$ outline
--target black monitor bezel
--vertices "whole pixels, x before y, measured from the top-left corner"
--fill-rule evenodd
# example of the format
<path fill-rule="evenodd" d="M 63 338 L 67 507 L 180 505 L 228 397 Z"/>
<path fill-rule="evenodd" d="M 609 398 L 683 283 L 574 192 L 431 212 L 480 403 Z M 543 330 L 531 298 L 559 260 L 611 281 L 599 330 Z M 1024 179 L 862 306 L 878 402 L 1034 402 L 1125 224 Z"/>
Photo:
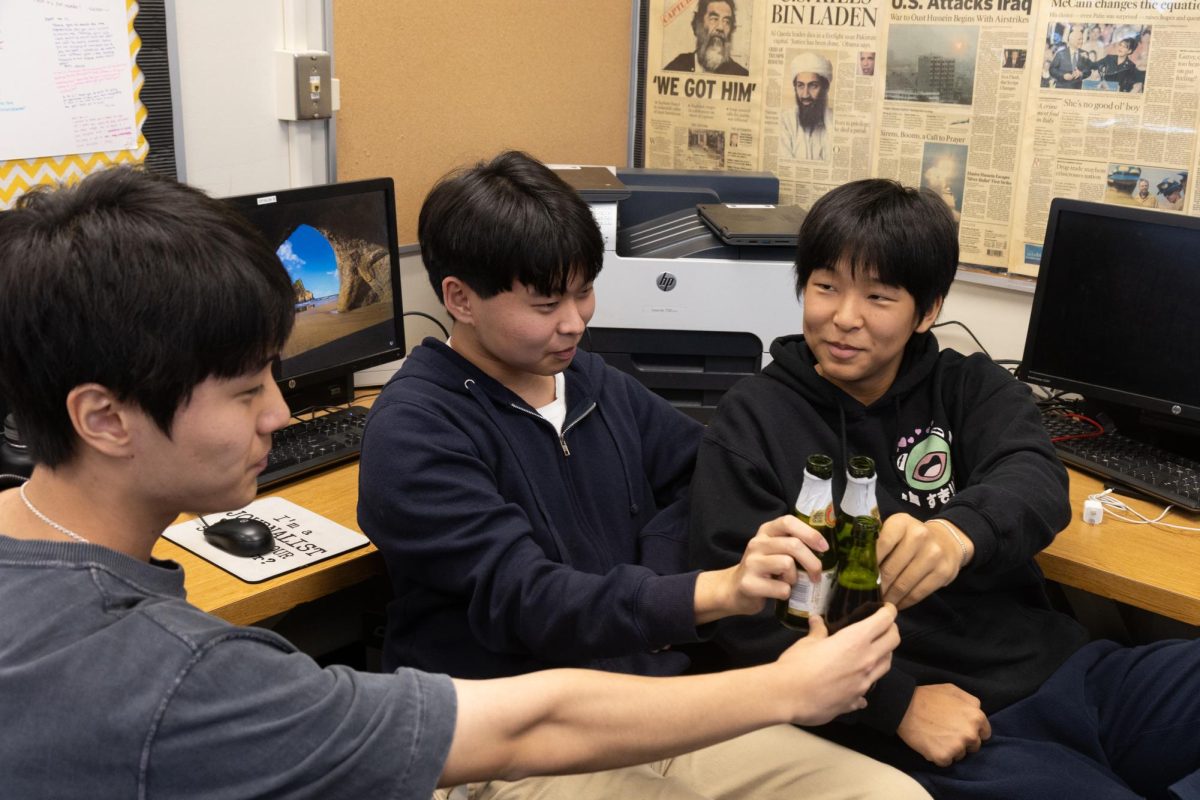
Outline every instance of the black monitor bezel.
<path fill-rule="evenodd" d="M 280 390 L 292 411 L 297 412 L 315 405 L 331 405 L 352 402 L 355 372 L 400 359 L 407 353 L 402 315 L 403 309 L 394 182 L 390 176 L 255 193 L 223 198 L 242 212 L 256 229 L 252 216 L 246 212 L 260 210 L 263 200 L 274 198 L 274 204 L 335 200 L 340 197 L 370 193 L 383 193 L 386 218 L 386 234 L 392 285 L 394 346 L 333 366 L 284 377 L 281 373 L 283 363 L 275 365 L 275 377 Z M 273 251 L 280 245 L 276 242 L 269 242 Z"/>
<path fill-rule="evenodd" d="M 1053 267 L 1051 256 L 1057 241 L 1058 223 L 1064 213 L 1094 216 L 1098 225 L 1111 218 L 1159 227 L 1171 227 L 1193 231 L 1200 242 L 1200 219 L 1163 211 L 1055 197 L 1051 202 L 1039 271 L 1022 359 L 1016 373 L 1020 380 L 1050 389 L 1082 395 L 1086 399 L 1149 412 L 1164 419 L 1200 423 L 1200 405 L 1162 397 L 1150 396 L 1037 369 L 1038 355 L 1054 345 L 1040 331 L 1045 315 L 1053 312 L 1047 307 L 1050 281 L 1045 279 Z"/>

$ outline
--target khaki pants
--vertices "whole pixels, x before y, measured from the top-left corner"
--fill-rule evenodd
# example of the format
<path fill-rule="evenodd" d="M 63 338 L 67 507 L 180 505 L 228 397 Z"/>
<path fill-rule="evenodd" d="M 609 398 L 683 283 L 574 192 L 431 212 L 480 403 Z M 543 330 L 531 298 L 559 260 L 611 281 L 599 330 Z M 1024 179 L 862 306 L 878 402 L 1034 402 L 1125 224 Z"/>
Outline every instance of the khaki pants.
<path fill-rule="evenodd" d="M 530 778 L 515 782 L 493 781 L 435 793 L 435 800 L 598 800 L 759 800 L 817 798 L 824 800 L 857 800 L 864 797 L 882 800 L 913 800 L 930 797 L 915 781 L 894 768 L 787 724 L 752 732 L 729 741 L 675 758 L 634 767 L 580 775 Z"/>

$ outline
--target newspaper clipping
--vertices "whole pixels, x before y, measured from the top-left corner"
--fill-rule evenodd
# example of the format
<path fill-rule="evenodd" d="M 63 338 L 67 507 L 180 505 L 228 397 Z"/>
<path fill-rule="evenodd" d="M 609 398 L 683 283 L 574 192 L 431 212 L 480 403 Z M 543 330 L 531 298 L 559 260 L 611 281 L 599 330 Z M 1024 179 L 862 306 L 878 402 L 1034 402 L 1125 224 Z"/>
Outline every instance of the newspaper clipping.
<path fill-rule="evenodd" d="M 871 174 L 875 103 L 882 86 L 882 73 L 875 68 L 880 46 L 881 0 L 652 0 L 647 49 L 645 163 L 647 167 L 767 170 L 780 177 L 780 202 L 807 206 L 831 187 Z"/>
<path fill-rule="evenodd" d="M 1035 25 L 1039 81 L 1029 89 L 1034 98 L 1019 174 L 1022 191 L 1013 228 L 1014 251 L 1009 268 L 1012 273 L 1037 275 L 1050 201 L 1056 196 L 1161 209 L 1181 213 L 1196 213 L 1200 208 L 1187 185 L 1197 157 L 1196 118 L 1200 100 L 1200 36 L 1200 3 L 1147 0 L 1076 0 L 1071 4 L 1046 4 Z"/>
<path fill-rule="evenodd" d="M 651 10 L 647 49 L 645 163 L 647 167 L 678 169 L 760 170 L 761 81 L 750 76 L 760 74 L 761 48 L 755 44 L 754 2 L 746 0 L 654 0 Z"/>
<path fill-rule="evenodd" d="M 886 79 L 877 114 L 881 121 L 875 175 L 930 188 L 943 197 L 959 221 L 962 262 L 998 270 L 1007 269 L 1010 219 L 1014 202 L 1014 179 L 1026 101 L 1025 82 L 1031 63 L 1028 54 L 1031 0 L 893 0 L 887 27 Z"/>
<path fill-rule="evenodd" d="M 837 185 L 871 175 L 875 104 L 881 87 L 882 73 L 879 69 L 881 6 L 880 0 L 775 0 L 764 6 L 765 53 L 763 79 L 766 88 L 762 130 L 762 168 L 779 176 L 781 201 L 806 206 Z"/>
<path fill-rule="evenodd" d="M 1189 188 L 1189 177 L 1200 165 L 1196 127 L 1200 104 L 1200 0 L 647 0 L 650 4 L 646 77 L 645 163 L 647 167 L 769 171 L 780 179 L 780 202 L 808 207 L 832 187 L 873 175 L 931 188 L 945 200 L 959 221 L 961 262 L 995 272 L 1036 276 L 1050 202 L 1056 195 L 1200 216 L 1200 199 Z"/>

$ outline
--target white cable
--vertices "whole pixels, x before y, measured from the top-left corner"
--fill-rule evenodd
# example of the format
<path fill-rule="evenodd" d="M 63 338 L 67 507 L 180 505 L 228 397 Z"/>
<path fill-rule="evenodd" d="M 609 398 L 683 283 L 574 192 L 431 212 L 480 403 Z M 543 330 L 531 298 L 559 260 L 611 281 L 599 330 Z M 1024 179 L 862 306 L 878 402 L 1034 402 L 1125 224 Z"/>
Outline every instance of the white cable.
<path fill-rule="evenodd" d="M 1131 524 L 1140 525 L 1155 525 L 1176 530 L 1191 532 L 1200 532 L 1200 528 L 1196 527 L 1179 525 L 1162 521 L 1172 509 L 1173 505 L 1168 505 L 1154 518 L 1147 517 L 1112 494 L 1114 490 L 1110 488 L 1102 492 L 1091 495 L 1087 499 L 1097 501 L 1107 508 L 1110 515 L 1115 518 Z M 1127 512 L 1134 515 L 1137 519 L 1124 516 L 1120 512 Z"/>

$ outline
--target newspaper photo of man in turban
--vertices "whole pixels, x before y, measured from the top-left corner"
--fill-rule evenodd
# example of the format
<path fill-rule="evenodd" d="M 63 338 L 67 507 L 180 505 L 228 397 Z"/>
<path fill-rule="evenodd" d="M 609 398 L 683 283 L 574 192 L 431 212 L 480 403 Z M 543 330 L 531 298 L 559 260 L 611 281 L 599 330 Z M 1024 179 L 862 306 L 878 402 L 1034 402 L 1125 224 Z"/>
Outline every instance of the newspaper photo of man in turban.
<path fill-rule="evenodd" d="M 786 74 L 793 88 L 794 104 L 785 103 L 781 115 L 781 130 L 780 135 L 781 155 L 800 160 L 828 161 L 830 154 L 830 137 L 833 125 L 832 112 L 829 106 L 832 64 L 828 58 L 818 53 L 809 51 L 800 53 L 792 59 Z"/>

